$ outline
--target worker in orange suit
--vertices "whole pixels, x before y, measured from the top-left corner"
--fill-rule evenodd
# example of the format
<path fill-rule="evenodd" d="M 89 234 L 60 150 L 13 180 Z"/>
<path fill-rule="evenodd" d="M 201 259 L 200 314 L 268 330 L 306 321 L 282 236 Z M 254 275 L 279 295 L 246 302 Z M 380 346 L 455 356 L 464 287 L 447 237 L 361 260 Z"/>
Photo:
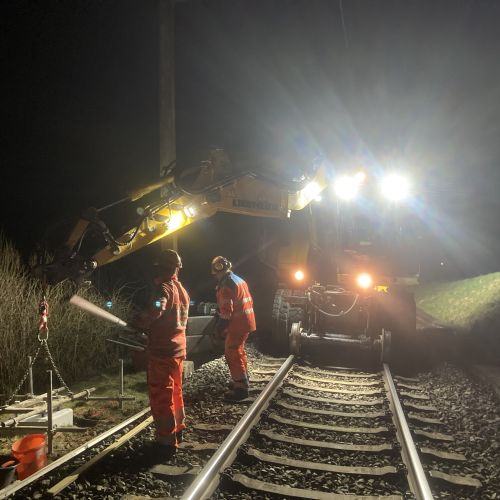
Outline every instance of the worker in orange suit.
<path fill-rule="evenodd" d="M 144 330 L 148 337 L 147 352 L 147 378 L 151 410 L 156 428 L 156 439 L 151 448 L 153 454 L 164 458 L 173 454 L 182 440 L 182 432 L 185 428 L 185 416 L 182 389 L 183 362 L 186 355 L 186 330 L 190 299 L 188 294 L 178 279 L 178 273 L 182 265 L 180 256 L 173 250 L 165 250 L 155 264 L 154 289 L 150 304 L 141 314 L 135 326 Z"/>
<path fill-rule="evenodd" d="M 232 380 L 230 384 L 230 391 L 225 394 L 225 399 L 229 401 L 238 401 L 248 397 L 249 383 L 247 364 L 247 356 L 245 350 L 245 343 L 250 333 L 256 330 L 256 323 L 253 305 L 253 300 L 247 284 L 243 279 L 232 272 L 232 264 L 226 257 L 218 256 L 212 260 L 211 269 L 212 273 L 217 279 L 216 295 L 218 308 L 218 319 L 216 325 L 216 333 L 225 338 L 225 356 Z"/>

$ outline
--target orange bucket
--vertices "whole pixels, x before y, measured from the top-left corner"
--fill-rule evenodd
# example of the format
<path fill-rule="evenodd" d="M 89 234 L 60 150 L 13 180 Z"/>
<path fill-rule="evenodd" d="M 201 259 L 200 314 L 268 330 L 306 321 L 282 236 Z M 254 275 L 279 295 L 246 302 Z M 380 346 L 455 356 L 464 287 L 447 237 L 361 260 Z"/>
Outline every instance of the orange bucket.
<path fill-rule="evenodd" d="M 12 455 L 19 461 L 19 465 L 17 467 L 17 475 L 20 480 L 24 479 L 47 465 L 46 436 L 43 434 L 30 434 L 16 441 L 12 446 Z"/>

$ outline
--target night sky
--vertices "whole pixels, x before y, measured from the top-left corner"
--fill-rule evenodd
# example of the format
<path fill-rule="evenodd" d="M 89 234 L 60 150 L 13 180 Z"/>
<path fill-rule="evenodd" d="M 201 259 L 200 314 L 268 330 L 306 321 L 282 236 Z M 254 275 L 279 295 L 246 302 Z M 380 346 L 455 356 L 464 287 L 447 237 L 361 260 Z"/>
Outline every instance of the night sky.
<path fill-rule="evenodd" d="M 499 196 L 500 171 L 500 3 L 494 0 L 444 1 L 297 0 L 263 1 L 188 0 L 176 3 L 176 109 L 178 162 L 187 166 L 198 160 L 209 146 L 223 147 L 232 155 L 253 154 L 285 157 L 292 176 L 306 158 L 320 153 L 338 170 L 361 165 L 374 169 L 399 168 L 410 173 L 418 199 L 416 211 L 428 230 L 425 248 L 435 261 L 445 261 L 455 277 L 500 270 Z M 126 190 L 156 179 L 159 170 L 158 111 L 158 10 L 155 0 L 47 1 L 3 0 L 0 5 L 2 69 L 1 139 L 3 231 L 27 256 L 47 226 L 76 216 L 86 206 L 100 206 L 121 197 Z M 190 229 L 184 240 L 188 262 L 198 273 L 214 253 L 228 253 L 237 260 L 250 252 L 244 237 L 240 246 L 223 235 L 232 224 L 251 234 L 250 223 L 224 216 Z M 140 266 L 138 258 L 131 258 L 129 266 Z"/>

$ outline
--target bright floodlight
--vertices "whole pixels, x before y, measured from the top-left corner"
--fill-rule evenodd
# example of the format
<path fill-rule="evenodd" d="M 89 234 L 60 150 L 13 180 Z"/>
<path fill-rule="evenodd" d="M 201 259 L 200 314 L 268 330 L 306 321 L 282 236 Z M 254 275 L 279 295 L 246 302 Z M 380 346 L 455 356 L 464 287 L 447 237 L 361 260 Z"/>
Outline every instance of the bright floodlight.
<path fill-rule="evenodd" d="M 182 227 L 182 226 L 184 222 L 184 216 L 182 212 L 174 212 L 170 218 L 167 224 L 168 224 L 168 228 L 170 231 L 174 231 Z"/>
<path fill-rule="evenodd" d="M 315 181 L 311 181 L 304 187 L 302 191 L 303 195 L 306 199 L 311 200 L 313 199 L 319 201 L 318 198 L 320 199 L 321 188 L 319 184 Z"/>
<path fill-rule="evenodd" d="M 336 180 L 334 187 L 336 195 L 340 198 L 344 200 L 350 200 L 355 198 L 358 192 L 360 182 L 355 177 L 347 176 L 342 176 Z"/>
<path fill-rule="evenodd" d="M 373 283 L 373 280 L 371 276 L 367 273 L 362 273 L 358 275 L 356 279 L 358 286 L 364 289 L 367 289 L 371 287 Z"/>
<path fill-rule="evenodd" d="M 305 275 L 303 271 L 301 270 L 297 270 L 294 274 L 294 276 L 297 281 L 301 281 L 304 280 Z"/>
<path fill-rule="evenodd" d="M 363 171 L 359 171 L 355 174 L 354 178 L 358 183 L 359 184 L 363 183 L 365 181 L 366 177 L 366 173 Z"/>
<path fill-rule="evenodd" d="M 407 179 L 397 174 L 389 174 L 382 180 L 381 189 L 384 196 L 388 199 L 392 201 L 399 201 L 407 197 L 409 193 L 409 184 Z"/>

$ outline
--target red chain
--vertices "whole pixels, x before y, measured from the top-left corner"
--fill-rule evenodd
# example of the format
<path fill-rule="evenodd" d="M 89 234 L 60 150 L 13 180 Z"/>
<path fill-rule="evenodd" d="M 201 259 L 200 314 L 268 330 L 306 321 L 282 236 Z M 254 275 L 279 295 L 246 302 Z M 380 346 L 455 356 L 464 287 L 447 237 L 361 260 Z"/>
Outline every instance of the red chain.
<path fill-rule="evenodd" d="M 39 330 L 39 334 L 40 332 L 47 333 L 48 331 L 48 321 L 49 307 L 47 302 L 44 297 L 40 302 L 39 305 L 39 324 L 38 326 Z"/>

